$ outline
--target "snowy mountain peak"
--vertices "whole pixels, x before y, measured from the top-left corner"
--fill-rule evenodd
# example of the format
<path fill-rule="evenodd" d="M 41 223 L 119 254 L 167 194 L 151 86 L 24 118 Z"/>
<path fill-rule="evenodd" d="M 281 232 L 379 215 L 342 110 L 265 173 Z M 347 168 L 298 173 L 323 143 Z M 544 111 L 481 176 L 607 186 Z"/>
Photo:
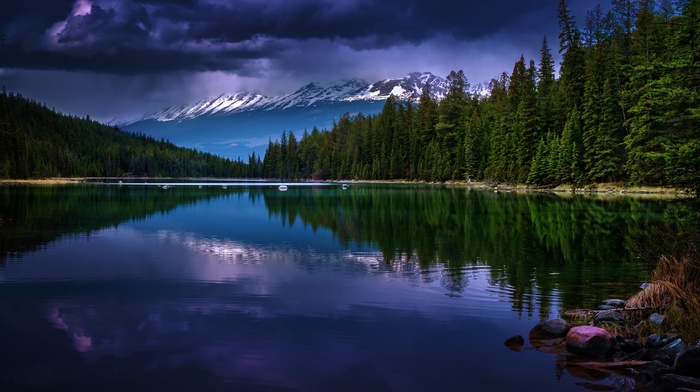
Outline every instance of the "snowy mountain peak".
<path fill-rule="evenodd" d="M 428 72 L 413 72 L 400 79 L 386 79 L 370 85 L 366 81 L 355 78 L 335 83 L 324 84 L 315 82 L 307 84 L 293 93 L 279 96 L 268 96 L 258 93 L 252 93 L 245 91 L 233 94 L 224 94 L 214 98 L 207 98 L 193 104 L 177 106 L 172 106 L 144 116 L 143 120 L 170 121 L 182 121 L 208 115 L 224 115 L 255 110 L 285 110 L 295 108 L 309 108 L 323 103 L 385 100 L 392 94 L 400 100 L 417 101 L 426 85 L 430 84 L 432 95 L 437 99 L 441 99 L 447 91 L 445 80 Z"/>
<path fill-rule="evenodd" d="M 399 99 L 406 100 L 417 101 L 426 85 L 430 85 L 431 91 L 434 98 L 439 99 L 443 98 L 447 90 L 446 80 L 436 76 L 429 72 L 413 72 L 400 79 L 387 79 L 375 83 L 370 86 L 368 90 L 368 95 L 373 99 L 384 99 L 392 94 Z"/>
<path fill-rule="evenodd" d="M 159 121 L 178 121 L 195 118 L 203 115 L 222 114 L 234 111 L 242 111 L 268 102 L 271 98 L 261 94 L 244 91 L 233 95 L 223 94 L 218 97 L 205 99 L 190 105 L 172 106 L 144 116 L 144 119 L 153 119 Z"/>

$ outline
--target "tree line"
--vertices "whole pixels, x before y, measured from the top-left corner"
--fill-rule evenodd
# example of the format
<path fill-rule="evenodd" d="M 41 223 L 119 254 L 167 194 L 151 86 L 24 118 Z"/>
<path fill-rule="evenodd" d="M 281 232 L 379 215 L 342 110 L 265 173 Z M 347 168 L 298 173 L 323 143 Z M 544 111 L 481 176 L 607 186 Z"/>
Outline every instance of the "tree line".
<path fill-rule="evenodd" d="M 177 146 L 163 139 L 159 141 L 146 135 L 124 132 L 116 127 L 111 127 L 86 118 L 63 115 L 21 95 L 3 91 L 0 95 L 0 178 L 29 178 L 83 176 L 107 177 L 113 176 L 188 177 L 260 177 L 261 158 L 251 155 L 247 161 L 226 159 L 215 155 Z"/>
<path fill-rule="evenodd" d="M 417 103 L 402 102 L 391 96 L 379 114 L 371 116 L 360 115 L 340 117 L 330 130 L 305 132 L 299 140 L 293 132 L 284 132 L 279 140 L 270 140 L 260 172 L 265 178 L 362 179 L 400 179 L 434 181 L 471 180 L 545 185 L 614 182 L 663 186 L 668 185 L 700 189 L 700 5 L 697 0 L 612 0 L 611 9 L 605 13 L 599 5 L 588 12 L 583 28 L 578 27 L 566 1 L 562 0 L 558 8 L 560 65 L 559 78 L 555 77 L 555 65 L 547 37 L 543 38 L 538 62 L 520 57 L 509 74 L 505 72 L 490 81 L 487 94 L 470 94 L 468 81 L 463 71 L 452 71 L 446 78 L 449 88 L 444 98 L 437 103 L 426 87 Z"/>

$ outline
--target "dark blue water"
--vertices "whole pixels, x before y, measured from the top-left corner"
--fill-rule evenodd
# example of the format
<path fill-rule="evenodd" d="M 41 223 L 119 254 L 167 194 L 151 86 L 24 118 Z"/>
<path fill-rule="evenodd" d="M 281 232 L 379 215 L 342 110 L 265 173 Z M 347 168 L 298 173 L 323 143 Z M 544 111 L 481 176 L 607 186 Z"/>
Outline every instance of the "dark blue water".
<path fill-rule="evenodd" d="M 529 343 L 519 352 L 510 351 L 502 343 L 515 334 L 525 335 L 540 320 L 555 317 L 566 309 L 597 304 L 602 298 L 634 294 L 646 275 L 646 267 L 635 260 L 634 236 L 662 219 L 662 203 L 620 199 L 604 201 L 550 196 L 497 195 L 442 187 L 353 186 L 344 192 L 339 186 L 293 187 L 282 193 L 275 186 L 215 187 L 177 186 L 171 189 L 138 186 L 90 185 L 78 187 L 40 188 L 3 188 L 0 215 L 3 257 L 0 266 L 0 389 L 4 391 L 121 391 L 125 390 L 190 391 L 584 391 L 583 382 L 624 387 L 626 380 L 617 376 L 591 378 L 563 365 L 563 356 L 533 350 Z"/>

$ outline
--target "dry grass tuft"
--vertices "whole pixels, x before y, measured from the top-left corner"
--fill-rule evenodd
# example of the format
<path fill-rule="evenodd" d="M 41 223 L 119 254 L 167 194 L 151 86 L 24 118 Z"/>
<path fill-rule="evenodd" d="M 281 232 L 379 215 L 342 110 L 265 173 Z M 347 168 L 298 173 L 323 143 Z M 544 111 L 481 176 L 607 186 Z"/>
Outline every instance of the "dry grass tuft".
<path fill-rule="evenodd" d="M 682 295 L 683 295 L 681 289 L 676 285 L 667 281 L 654 280 L 645 287 L 644 289 L 628 300 L 626 307 L 628 309 L 654 309 L 658 310 L 665 309 L 671 306 L 675 306 Z"/>
<path fill-rule="evenodd" d="M 652 309 L 665 313 L 671 326 L 676 328 L 693 340 L 697 339 L 700 335 L 700 255 L 695 247 L 691 246 L 680 257 L 664 256 L 660 258 L 651 275 L 651 283 L 627 302 L 626 309 Z"/>

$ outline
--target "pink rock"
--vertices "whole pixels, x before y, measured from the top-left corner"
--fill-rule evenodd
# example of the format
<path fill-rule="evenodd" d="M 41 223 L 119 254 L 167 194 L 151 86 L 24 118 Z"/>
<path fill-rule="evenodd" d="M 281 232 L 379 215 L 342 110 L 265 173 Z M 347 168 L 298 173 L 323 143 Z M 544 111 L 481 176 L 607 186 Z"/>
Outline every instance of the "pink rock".
<path fill-rule="evenodd" d="M 601 358 L 606 356 L 609 352 L 613 344 L 613 338 L 608 332 L 601 328 L 589 326 L 581 326 L 571 328 L 566 335 L 566 346 L 568 351 L 572 353 L 585 356 Z"/>

